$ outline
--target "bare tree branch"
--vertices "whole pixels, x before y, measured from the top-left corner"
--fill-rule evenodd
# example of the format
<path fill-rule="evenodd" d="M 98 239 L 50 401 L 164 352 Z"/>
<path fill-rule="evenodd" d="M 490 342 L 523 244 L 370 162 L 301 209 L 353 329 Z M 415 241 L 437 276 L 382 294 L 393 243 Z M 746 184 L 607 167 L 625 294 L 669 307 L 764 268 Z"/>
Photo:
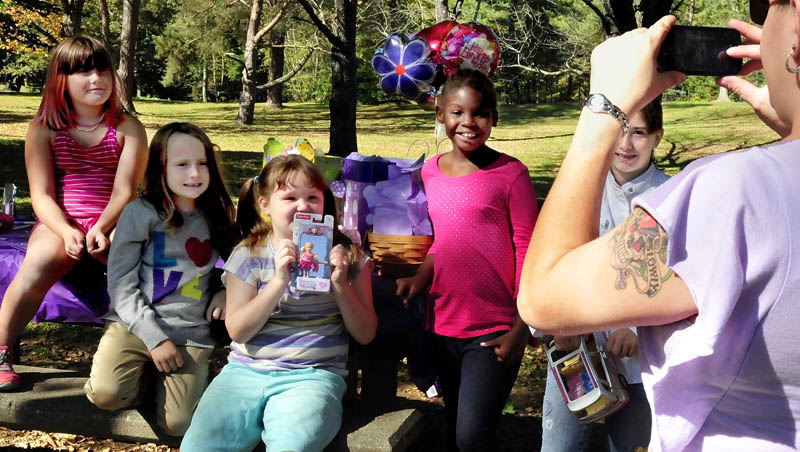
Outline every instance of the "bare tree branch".
<path fill-rule="evenodd" d="M 476 6 L 472 21 L 475 22 L 477 22 L 478 17 L 482 1 L 481 0 L 477 0 Z"/>
<path fill-rule="evenodd" d="M 300 71 L 313 54 L 313 49 L 310 49 L 304 57 L 291 71 L 287 73 L 283 76 L 279 78 L 264 84 L 257 86 L 257 89 L 261 90 L 270 88 L 277 85 L 281 84 L 287 81 Z"/>
<path fill-rule="evenodd" d="M 226 51 L 225 56 L 241 64 L 244 64 L 244 61 L 235 54 L 228 52 L 227 53 Z"/>
<path fill-rule="evenodd" d="M 267 33 L 272 30 L 282 17 L 285 10 L 285 8 L 279 8 L 278 12 L 269 23 L 257 32 L 254 37 L 255 42 L 259 42 L 263 37 Z"/>
<path fill-rule="evenodd" d="M 612 26 L 611 22 L 604 12 L 594 5 L 591 0 L 582 0 L 584 4 L 588 6 L 600 19 L 606 35 L 610 36 L 612 33 Z"/>
<path fill-rule="evenodd" d="M 463 0 L 457 0 L 454 5 L 452 10 L 451 17 L 453 17 L 457 21 L 460 17 L 461 11 L 462 13 Z"/>
<path fill-rule="evenodd" d="M 304 9 L 314 24 L 319 30 L 334 47 L 341 48 L 345 48 L 346 46 L 343 40 L 334 34 L 332 30 L 323 22 L 312 5 L 306 0 L 296 0 Z"/>
<path fill-rule="evenodd" d="M 552 76 L 559 75 L 563 75 L 569 73 L 573 73 L 579 75 L 588 75 L 587 71 L 579 69 L 567 67 L 563 69 L 551 71 L 546 70 L 535 67 L 528 66 L 517 63 L 505 65 L 507 67 L 511 67 L 518 68 L 524 71 L 538 74 Z"/>

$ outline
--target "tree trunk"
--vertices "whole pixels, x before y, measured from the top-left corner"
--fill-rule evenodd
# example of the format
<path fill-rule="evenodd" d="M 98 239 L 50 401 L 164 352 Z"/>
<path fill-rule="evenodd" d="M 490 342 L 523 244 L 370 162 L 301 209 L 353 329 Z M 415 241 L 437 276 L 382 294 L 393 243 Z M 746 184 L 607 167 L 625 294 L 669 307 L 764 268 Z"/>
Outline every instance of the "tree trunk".
<path fill-rule="evenodd" d="M 455 4 L 454 4 L 452 12 L 450 13 L 450 17 L 451 17 L 455 20 L 459 20 L 462 9 L 463 4 L 463 0 L 456 0 Z"/>
<path fill-rule="evenodd" d="M 270 41 L 272 45 L 270 49 L 269 76 L 268 80 L 271 82 L 283 76 L 285 65 L 285 50 L 283 46 L 285 42 L 285 29 L 273 29 L 270 33 Z M 271 87 L 267 91 L 267 100 L 266 104 L 267 108 L 282 108 L 283 83 Z"/>
<path fill-rule="evenodd" d="M 244 59 L 244 67 L 242 71 L 242 91 L 240 95 L 239 108 L 237 119 L 237 123 L 245 125 L 249 125 L 253 123 L 256 94 L 255 68 L 257 67 L 258 57 L 258 52 L 256 36 L 261 18 L 263 4 L 263 0 L 253 0 L 248 26 L 245 48 Z"/>
<path fill-rule="evenodd" d="M 137 40 L 137 33 L 140 4 L 140 0 L 123 0 L 123 7 L 122 26 L 120 44 L 120 61 L 118 71 L 119 76 L 121 80 L 120 98 L 123 107 L 127 112 L 132 114 L 136 113 L 133 101 L 133 97 L 135 81 L 135 56 Z"/>
<path fill-rule="evenodd" d="M 695 5 L 695 0 L 690 0 L 689 4 L 687 17 L 688 25 L 691 26 L 693 25 L 693 21 Z"/>
<path fill-rule="evenodd" d="M 69 37 L 81 34 L 82 12 L 84 4 L 84 0 L 75 0 L 71 1 L 67 0 L 61 0 L 61 4 L 63 10 L 61 36 L 64 37 Z"/>
<path fill-rule="evenodd" d="M 600 19 L 605 32 L 609 36 L 617 35 L 639 27 L 648 27 L 665 15 L 669 14 L 673 0 L 636 0 L 637 6 L 634 0 L 602 0 L 602 10 L 593 4 L 592 0 L 582 0 Z"/>
<path fill-rule="evenodd" d="M 207 74 L 207 61 L 205 57 L 203 57 L 202 76 L 202 88 L 201 86 L 202 94 L 202 103 L 208 103 L 207 87 L 208 83 Z"/>
<path fill-rule="evenodd" d="M 450 17 L 448 6 L 448 0 L 435 0 L 435 19 L 437 23 L 444 21 L 449 19 Z"/>
<path fill-rule="evenodd" d="M 99 0 L 99 8 L 101 17 L 102 29 L 102 37 L 103 43 L 107 50 L 112 54 L 112 45 L 110 27 L 110 19 L 108 7 L 107 0 Z"/>
<path fill-rule="evenodd" d="M 620 33 L 622 33 L 637 28 L 637 24 L 632 0 L 611 0 L 609 1 L 615 24 Z"/>
<path fill-rule="evenodd" d="M 329 104 L 331 118 L 330 133 L 330 155 L 345 156 L 352 152 L 357 152 L 356 115 L 358 85 L 357 78 L 356 31 L 357 0 L 335 0 L 336 17 L 334 21 L 333 32 L 342 42 L 344 46 L 332 46 L 331 60 L 332 78 L 332 93 Z"/>
<path fill-rule="evenodd" d="M 664 16 L 670 14 L 673 0 L 641 0 L 640 7 L 643 14 L 643 18 L 639 26 L 644 27 L 648 27 L 652 25 Z"/>

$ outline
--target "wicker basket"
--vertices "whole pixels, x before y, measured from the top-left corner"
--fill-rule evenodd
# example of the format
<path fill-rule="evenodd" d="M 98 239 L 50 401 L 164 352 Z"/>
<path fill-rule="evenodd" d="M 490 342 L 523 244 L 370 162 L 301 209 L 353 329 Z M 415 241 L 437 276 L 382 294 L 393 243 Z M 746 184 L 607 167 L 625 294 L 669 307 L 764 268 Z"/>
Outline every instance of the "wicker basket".
<path fill-rule="evenodd" d="M 369 232 L 368 235 L 369 246 L 374 260 L 378 262 L 393 264 L 404 264 L 417 265 L 422 263 L 433 240 L 433 236 L 394 235 L 380 234 Z"/>

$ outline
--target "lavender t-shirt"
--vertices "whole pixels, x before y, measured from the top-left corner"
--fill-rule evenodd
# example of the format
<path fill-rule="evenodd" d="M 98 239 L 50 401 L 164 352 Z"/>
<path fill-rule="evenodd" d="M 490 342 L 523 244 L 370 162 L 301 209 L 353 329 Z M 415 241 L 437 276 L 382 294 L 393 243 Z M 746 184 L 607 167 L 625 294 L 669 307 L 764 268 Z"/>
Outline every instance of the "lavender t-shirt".
<path fill-rule="evenodd" d="M 661 326 L 640 328 L 640 346 L 643 382 L 653 411 L 651 451 L 779 451 L 799 449 L 798 430 L 800 418 L 800 348 L 797 344 L 800 324 L 800 140 L 764 148 L 708 157 L 695 162 L 654 191 L 633 202 L 648 211 L 669 234 L 668 265 L 678 274 L 694 297 L 699 313 L 694 321 L 685 320 Z"/>

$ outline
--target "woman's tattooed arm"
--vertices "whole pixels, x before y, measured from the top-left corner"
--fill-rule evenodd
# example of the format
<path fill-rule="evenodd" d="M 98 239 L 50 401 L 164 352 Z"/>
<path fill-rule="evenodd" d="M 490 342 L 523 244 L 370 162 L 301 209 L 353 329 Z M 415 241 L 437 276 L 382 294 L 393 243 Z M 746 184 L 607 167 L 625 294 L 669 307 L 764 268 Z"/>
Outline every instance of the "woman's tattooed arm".
<path fill-rule="evenodd" d="M 611 255 L 611 266 L 618 272 L 614 287 L 618 290 L 624 290 L 628 285 L 628 278 L 632 281 L 635 288 L 639 293 L 654 297 L 661 289 L 664 282 L 674 275 L 673 271 L 666 265 L 666 256 L 669 238 L 663 228 L 642 208 L 636 207 L 621 227 L 617 228 L 611 235 L 608 245 L 614 249 Z"/>

